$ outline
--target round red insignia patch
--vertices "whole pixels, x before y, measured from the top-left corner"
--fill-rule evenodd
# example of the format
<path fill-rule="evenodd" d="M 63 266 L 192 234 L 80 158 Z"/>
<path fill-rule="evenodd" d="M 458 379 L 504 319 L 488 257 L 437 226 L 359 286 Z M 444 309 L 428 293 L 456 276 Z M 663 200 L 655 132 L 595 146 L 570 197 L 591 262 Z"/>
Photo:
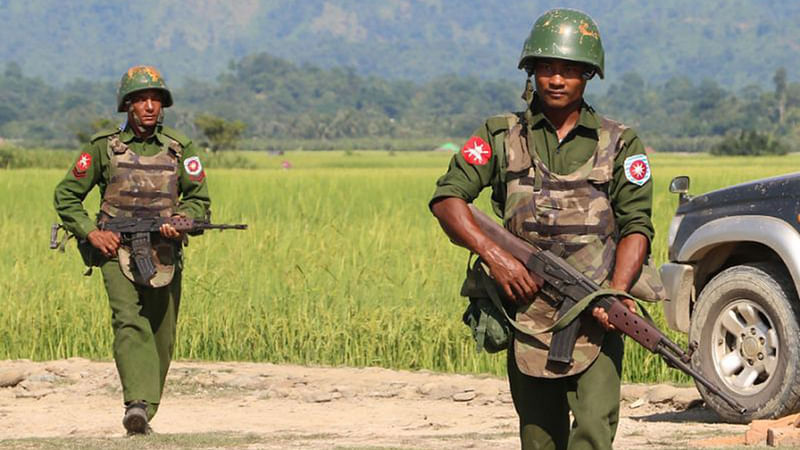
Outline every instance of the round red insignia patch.
<path fill-rule="evenodd" d="M 461 154 L 467 162 L 473 165 L 484 165 L 488 162 L 492 155 L 492 150 L 488 143 L 479 137 L 477 136 L 472 136 L 461 149 Z"/>
<path fill-rule="evenodd" d="M 198 176 L 203 170 L 202 165 L 198 156 L 193 156 L 184 160 L 184 166 L 187 173 L 191 176 Z"/>

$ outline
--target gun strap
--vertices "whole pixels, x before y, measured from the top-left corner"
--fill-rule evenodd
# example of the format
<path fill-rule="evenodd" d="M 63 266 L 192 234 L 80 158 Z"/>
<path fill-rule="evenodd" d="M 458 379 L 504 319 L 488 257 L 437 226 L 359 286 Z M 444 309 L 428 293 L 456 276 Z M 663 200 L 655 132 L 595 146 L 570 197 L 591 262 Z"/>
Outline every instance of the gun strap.
<path fill-rule="evenodd" d="M 581 299 L 552 325 L 538 329 L 532 329 L 521 324 L 510 317 L 504 308 L 498 292 L 495 283 L 483 269 L 480 273 L 489 295 L 492 302 L 497 309 L 501 311 L 510 324 L 518 331 L 529 336 L 535 336 L 550 332 L 556 332 L 564 328 L 581 313 L 597 298 L 604 296 L 613 296 L 627 298 L 634 300 L 642 311 L 645 318 L 652 322 L 652 318 L 646 310 L 641 305 L 642 300 L 636 298 L 624 291 L 609 288 L 598 290 L 587 295 Z"/>
<path fill-rule="evenodd" d="M 54 233 L 51 237 L 51 249 L 57 250 L 63 253 L 68 241 L 73 238 L 76 238 L 75 234 L 68 231 L 66 229 L 62 224 L 54 224 Z M 58 230 L 64 230 L 62 238 L 60 240 L 57 238 Z"/>
<path fill-rule="evenodd" d="M 67 243 L 71 238 L 75 238 L 77 239 L 74 234 L 66 231 L 63 237 L 58 243 L 57 249 L 61 252 L 65 252 L 65 248 Z"/>

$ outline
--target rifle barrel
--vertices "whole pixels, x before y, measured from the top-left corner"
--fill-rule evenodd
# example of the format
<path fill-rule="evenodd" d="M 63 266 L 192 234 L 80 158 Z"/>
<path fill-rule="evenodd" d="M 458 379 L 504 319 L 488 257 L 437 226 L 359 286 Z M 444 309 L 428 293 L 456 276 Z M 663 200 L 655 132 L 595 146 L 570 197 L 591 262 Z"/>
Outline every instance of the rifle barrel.
<path fill-rule="evenodd" d="M 730 396 L 722 391 L 709 380 L 684 361 L 682 355 L 674 355 L 666 350 L 664 346 L 659 346 L 654 352 L 658 354 L 670 365 L 693 377 L 699 383 L 705 387 L 709 391 L 726 402 L 729 406 L 740 414 L 747 414 L 747 409 Z M 680 353 L 684 353 L 681 349 Z"/>
<path fill-rule="evenodd" d="M 227 229 L 235 229 L 246 230 L 249 226 L 246 224 L 197 224 L 197 228 L 206 229 L 218 229 L 222 230 Z"/>

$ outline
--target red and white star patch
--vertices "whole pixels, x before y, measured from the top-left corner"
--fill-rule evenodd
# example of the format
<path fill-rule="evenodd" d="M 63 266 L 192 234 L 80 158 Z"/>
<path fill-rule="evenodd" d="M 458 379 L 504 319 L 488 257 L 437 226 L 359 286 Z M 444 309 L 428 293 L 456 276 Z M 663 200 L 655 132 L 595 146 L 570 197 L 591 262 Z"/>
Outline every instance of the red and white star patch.
<path fill-rule="evenodd" d="M 484 165 L 488 162 L 492 155 L 492 149 L 488 143 L 478 136 L 472 136 L 461 149 L 461 154 L 467 162 L 473 165 Z"/>
<path fill-rule="evenodd" d="M 72 171 L 73 175 L 77 178 L 82 178 L 86 176 L 86 173 L 91 166 L 92 157 L 89 153 L 82 152 Z"/>
<path fill-rule="evenodd" d="M 625 176 L 630 182 L 640 186 L 644 185 L 651 177 L 651 172 L 648 160 L 645 154 L 631 156 L 625 159 L 624 164 Z"/>
<path fill-rule="evenodd" d="M 199 158 L 200 157 L 194 156 L 184 159 L 184 166 L 185 170 L 189 176 L 192 181 L 202 181 L 205 176 L 204 170 Z"/>

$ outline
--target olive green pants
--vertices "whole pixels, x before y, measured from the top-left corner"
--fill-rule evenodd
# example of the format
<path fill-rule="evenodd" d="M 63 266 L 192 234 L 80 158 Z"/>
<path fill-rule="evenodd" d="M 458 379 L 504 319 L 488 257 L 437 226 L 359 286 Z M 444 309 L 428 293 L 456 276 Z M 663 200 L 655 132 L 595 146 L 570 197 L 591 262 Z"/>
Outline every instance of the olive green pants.
<path fill-rule="evenodd" d="M 620 384 L 624 344 L 621 334 L 609 331 L 605 336 L 600 355 L 586 371 L 576 375 L 555 379 L 539 378 L 528 376 L 519 371 L 512 348 L 508 353 L 508 375 L 513 402 L 519 417 L 522 450 L 556 450 L 611 449 L 619 418 Z M 574 417 L 570 426 L 570 410 Z"/>
<path fill-rule="evenodd" d="M 181 291 L 181 273 L 177 266 L 174 280 L 168 285 L 161 288 L 152 288 L 136 285 L 125 277 L 116 259 L 104 263 L 101 268 L 112 314 L 112 326 L 114 334 L 113 354 L 122 385 L 125 404 L 142 400 L 148 402 L 148 419 L 152 419 L 158 409 L 166 377 L 174 350 L 176 327 Z"/>

